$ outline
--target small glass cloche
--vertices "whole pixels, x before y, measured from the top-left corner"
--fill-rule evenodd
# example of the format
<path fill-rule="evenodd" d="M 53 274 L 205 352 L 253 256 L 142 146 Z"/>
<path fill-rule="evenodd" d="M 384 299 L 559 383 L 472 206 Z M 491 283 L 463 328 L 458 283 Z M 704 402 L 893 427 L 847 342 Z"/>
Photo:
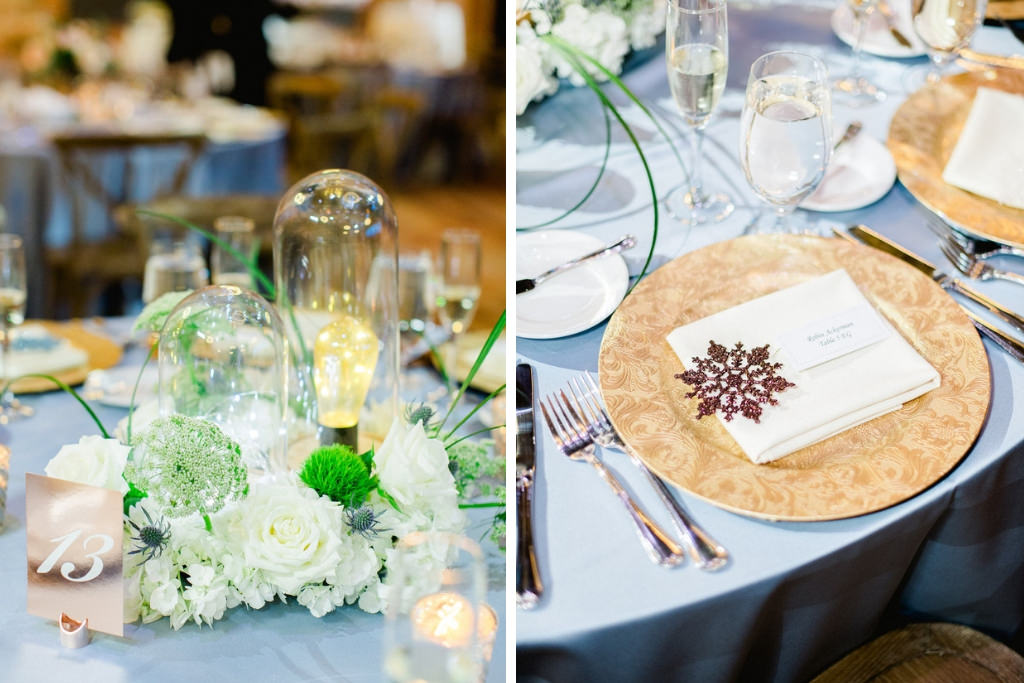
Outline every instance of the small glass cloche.
<path fill-rule="evenodd" d="M 293 442 L 288 464 L 297 467 L 313 447 L 322 443 L 343 443 L 359 448 L 384 437 L 362 419 L 366 414 L 397 411 L 399 358 L 397 283 L 397 222 L 388 197 L 373 181 L 354 171 L 331 169 L 312 174 L 292 186 L 281 199 L 274 222 L 274 270 L 278 310 L 288 325 L 296 371 L 292 384 L 293 401 L 304 415 L 293 412 L 291 428 Z"/>
<path fill-rule="evenodd" d="M 179 414 L 211 421 L 241 446 L 243 463 L 251 470 L 270 471 L 283 470 L 287 446 L 284 418 L 287 396 L 286 340 L 283 325 L 274 308 L 255 292 L 235 286 L 217 285 L 199 289 L 181 301 L 169 315 L 160 335 L 159 345 L 160 415 Z"/>

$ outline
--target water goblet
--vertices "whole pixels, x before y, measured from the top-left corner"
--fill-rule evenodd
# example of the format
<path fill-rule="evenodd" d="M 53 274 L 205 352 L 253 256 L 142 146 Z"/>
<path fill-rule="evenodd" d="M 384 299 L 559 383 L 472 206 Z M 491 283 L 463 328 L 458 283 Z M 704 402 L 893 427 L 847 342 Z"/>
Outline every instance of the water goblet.
<path fill-rule="evenodd" d="M 730 197 L 722 193 L 708 193 L 704 188 L 701 168 L 704 131 L 725 87 L 728 68 L 728 36 L 726 0 L 667 0 L 666 55 L 669 85 L 675 102 L 686 123 L 692 130 L 692 157 L 688 183 L 673 190 L 664 200 L 670 215 L 686 225 L 720 222 L 733 211 L 734 205 Z"/>
<path fill-rule="evenodd" d="M 0 336 L 0 369 L 4 385 L 14 377 L 9 365 L 12 329 L 24 322 L 25 304 L 27 293 L 25 258 L 22 239 L 18 236 L 7 233 L 0 233 Z M 0 424 L 4 424 L 13 419 L 31 414 L 31 410 L 19 404 L 10 390 L 4 390 L 0 396 Z"/>
<path fill-rule="evenodd" d="M 967 46 L 985 15 L 987 0 L 914 0 L 911 9 L 912 23 L 914 31 L 925 44 L 932 65 L 926 77 L 926 83 L 935 83 L 941 78 L 943 69 L 955 59 L 960 50 Z"/>
<path fill-rule="evenodd" d="M 154 238 L 150 245 L 149 255 L 145 264 L 142 299 L 145 303 L 149 303 L 165 293 L 198 289 L 208 284 L 208 271 L 198 242 L 190 237 L 175 236 Z"/>
<path fill-rule="evenodd" d="M 759 197 L 775 208 L 775 219 L 765 226 L 761 220 L 753 222 L 746 232 L 793 232 L 790 217 L 798 203 L 812 193 L 823 178 L 832 152 L 832 128 L 830 92 L 826 67 L 818 58 L 794 52 L 780 51 L 761 56 L 751 66 L 741 120 L 740 151 L 741 164 L 747 181 Z"/>

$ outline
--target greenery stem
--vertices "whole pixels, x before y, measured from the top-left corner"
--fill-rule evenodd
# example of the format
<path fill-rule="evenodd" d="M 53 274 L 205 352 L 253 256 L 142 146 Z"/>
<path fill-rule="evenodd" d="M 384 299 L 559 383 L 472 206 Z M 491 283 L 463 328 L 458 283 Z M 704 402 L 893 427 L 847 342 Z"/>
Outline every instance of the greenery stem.
<path fill-rule="evenodd" d="M 505 328 L 506 318 L 506 312 L 503 311 L 493 327 L 478 355 L 465 380 L 460 387 L 456 395 L 450 403 L 446 414 L 437 428 L 436 434 L 440 434 L 451 414 L 482 365 L 485 359 Z M 477 409 L 486 402 L 486 400 L 477 406 Z"/>
<path fill-rule="evenodd" d="M 133 417 L 136 406 L 136 396 L 145 369 L 154 356 L 158 347 L 158 343 L 154 342 L 151 346 L 146 358 L 143 363 L 140 369 L 135 382 L 130 399 L 128 418 L 126 428 L 126 439 L 129 445 L 132 441 L 132 433 Z"/>
<path fill-rule="evenodd" d="M 489 502 L 485 503 L 464 503 L 457 505 L 461 509 L 491 508 L 505 507 L 505 503 L 501 502 Z"/>
<path fill-rule="evenodd" d="M 0 397 L 9 391 L 11 386 L 17 381 L 24 378 L 38 378 L 48 380 L 73 397 L 82 405 L 93 420 L 97 426 L 102 436 L 107 439 L 111 438 L 109 434 L 96 414 L 88 404 L 75 390 L 65 383 L 50 375 L 32 373 L 23 375 L 10 380 L 5 384 L 0 392 Z"/>

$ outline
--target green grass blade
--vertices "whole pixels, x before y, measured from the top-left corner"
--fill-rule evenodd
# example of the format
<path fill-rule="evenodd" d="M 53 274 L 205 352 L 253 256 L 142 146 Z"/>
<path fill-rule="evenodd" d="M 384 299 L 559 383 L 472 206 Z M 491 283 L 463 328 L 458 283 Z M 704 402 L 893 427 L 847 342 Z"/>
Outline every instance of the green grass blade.
<path fill-rule="evenodd" d="M 47 380 L 51 382 L 59 388 L 72 396 L 82 405 L 98 427 L 102 436 L 107 439 L 111 438 L 109 434 L 96 414 L 84 399 L 71 387 L 57 378 L 50 375 L 30 373 L 9 380 L 0 391 L 0 395 L 4 395 L 9 391 L 12 384 L 21 379 L 26 378 L 37 378 Z"/>
<path fill-rule="evenodd" d="M 137 376 L 130 399 L 128 419 L 126 427 L 126 439 L 129 445 L 132 443 L 132 431 L 133 417 L 136 407 L 136 395 L 145 369 L 154 356 L 158 348 L 158 342 L 151 345 L 149 352 Z"/>
<path fill-rule="evenodd" d="M 466 378 L 460 387 L 455 397 L 451 402 L 445 415 L 438 427 L 436 433 L 440 433 L 456 406 L 482 365 L 485 359 L 505 328 L 506 318 L 506 312 L 503 311 L 493 327 Z M 480 404 L 485 404 L 486 400 Z"/>
<path fill-rule="evenodd" d="M 442 441 L 446 441 L 454 435 L 454 433 L 488 402 L 497 395 L 505 390 L 506 386 L 507 385 L 503 384 L 493 391 L 482 401 L 478 404 L 470 411 L 442 438 Z"/>
<path fill-rule="evenodd" d="M 461 437 L 453 441 L 448 442 L 444 444 L 446 449 L 459 443 L 474 437 L 478 435 L 503 428 L 507 425 L 503 424 L 486 427 L 475 431 L 467 435 Z"/>
<path fill-rule="evenodd" d="M 583 205 L 591 196 L 598 186 L 606 170 L 611 148 L 611 121 L 607 109 L 602 106 L 602 112 L 604 116 L 606 132 L 605 149 L 604 154 L 598 174 L 590 187 L 582 198 L 572 207 L 567 210 L 557 217 L 544 222 L 528 226 L 517 227 L 516 231 L 530 231 L 549 226 L 565 218 L 573 213 Z"/>

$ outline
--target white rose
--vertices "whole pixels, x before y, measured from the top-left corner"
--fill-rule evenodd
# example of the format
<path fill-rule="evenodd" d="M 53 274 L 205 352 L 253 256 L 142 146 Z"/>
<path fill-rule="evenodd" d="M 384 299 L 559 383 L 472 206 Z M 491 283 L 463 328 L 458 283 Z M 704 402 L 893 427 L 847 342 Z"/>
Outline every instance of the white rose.
<path fill-rule="evenodd" d="M 306 583 L 318 583 L 334 575 L 341 559 L 339 530 L 342 526 L 341 506 L 306 487 L 290 482 L 255 486 L 248 496 L 237 505 L 236 525 L 240 533 L 239 541 L 247 566 L 262 570 L 264 576 L 284 593 L 294 595 Z"/>
<path fill-rule="evenodd" d="M 563 19 L 552 27 L 552 34 L 570 43 L 579 50 L 594 59 L 611 72 L 616 74 L 620 72 L 623 60 L 629 49 L 628 30 L 625 22 L 621 17 L 606 11 L 591 11 L 580 5 L 570 5 L 565 8 Z M 563 56 L 554 57 L 558 77 L 569 78 L 572 83 L 579 86 L 586 82 Z M 590 63 L 584 60 L 584 67 L 599 81 L 607 80 L 606 76 Z"/>
<path fill-rule="evenodd" d="M 105 439 L 99 436 L 93 435 L 81 438 L 78 444 L 62 446 L 54 458 L 49 461 L 44 470 L 47 476 L 83 484 L 116 490 L 123 494 L 130 489 L 122 476 L 130 449 L 114 439 Z"/>
<path fill-rule="evenodd" d="M 440 507 L 456 497 L 454 480 L 449 468 L 449 460 L 442 441 L 428 438 L 421 424 L 411 425 L 397 418 L 373 458 L 382 488 L 396 500 L 400 507 Z"/>
<path fill-rule="evenodd" d="M 529 43 L 516 45 L 516 84 L 515 88 L 517 115 L 523 114 L 530 102 L 540 100 L 556 91 L 558 87 L 558 82 L 545 67 L 544 61 L 538 49 L 543 45 L 539 41 L 534 40 Z"/>

